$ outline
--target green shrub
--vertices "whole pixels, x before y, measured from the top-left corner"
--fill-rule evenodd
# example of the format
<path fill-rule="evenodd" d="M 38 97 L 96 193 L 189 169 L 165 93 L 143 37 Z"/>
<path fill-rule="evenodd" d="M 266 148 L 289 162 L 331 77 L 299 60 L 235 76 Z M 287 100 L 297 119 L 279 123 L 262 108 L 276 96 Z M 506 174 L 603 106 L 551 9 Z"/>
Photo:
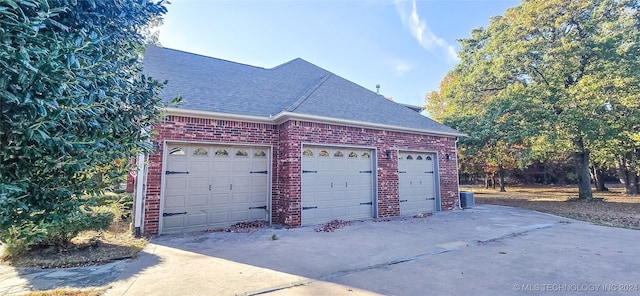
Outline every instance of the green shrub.
<path fill-rule="evenodd" d="M 0 234 L 3 239 L 4 251 L 4 255 L 10 256 L 19 256 L 25 254 L 34 246 L 54 246 L 58 248 L 68 246 L 71 240 L 76 237 L 79 233 L 90 230 L 99 231 L 107 230 L 116 220 L 119 220 L 122 214 L 121 209 L 113 204 L 112 205 L 95 207 L 80 211 L 75 212 L 62 219 L 49 223 L 43 227 L 26 227 L 22 229 L 15 226 L 9 227 Z M 37 230 L 44 229 L 44 232 Z"/>
<path fill-rule="evenodd" d="M 118 203 L 122 205 L 124 209 L 128 210 L 132 210 L 133 208 L 134 199 L 133 198 L 133 194 L 125 193 L 127 194 L 121 194 L 119 199 L 118 202 Z"/>
<path fill-rule="evenodd" d="M 4 255 L 11 257 L 14 256 L 20 256 L 27 253 L 29 249 L 29 244 L 27 240 L 25 239 L 20 238 L 16 238 L 11 240 L 4 243 Z"/>
<path fill-rule="evenodd" d="M 93 204 L 97 206 L 104 207 L 110 207 L 114 213 L 115 217 L 125 221 L 131 217 L 131 213 L 133 206 L 133 195 L 128 193 L 118 193 L 111 191 L 107 191 L 102 194 L 95 197 Z"/>
<path fill-rule="evenodd" d="M 140 58 L 147 40 L 140 32 L 167 12 L 163 1 L 113 0 L 96 1 L 22 0 L 18 1 L 0 1 L 0 14 L 2 37 L 0 44 L 0 62 L 3 72 L 0 76 L 0 89 L 2 93 L 0 135 L 0 241 L 12 241 L 13 245 L 45 243 L 65 243 L 81 230 L 108 227 L 102 214 L 82 213 L 86 200 L 79 198 L 84 194 L 95 195 L 126 178 L 127 160 L 141 152 L 151 150 L 151 133 L 147 133 L 161 118 L 165 104 L 159 96 L 164 84 L 142 74 L 142 62 Z M 44 233 L 45 240 L 36 236 Z M 12 236 L 9 229 L 18 233 Z"/>
<path fill-rule="evenodd" d="M 45 245 L 62 246 L 68 245 L 73 238 L 83 231 L 92 230 L 100 231 L 107 230 L 114 220 L 115 214 L 109 207 L 98 207 L 90 211 L 78 211 L 67 216 L 62 220 L 51 223 L 46 227 L 46 237 L 43 242 Z"/>
<path fill-rule="evenodd" d="M 41 241 L 45 236 L 45 234 L 41 232 L 35 231 L 36 227 L 26 227 L 29 229 L 21 229 L 16 226 L 12 226 L 2 231 L 1 235 L 2 239 L 2 243 L 4 247 L 4 254 L 1 255 L 10 256 L 19 256 L 24 254 L 29 251 L 29 247 L 37 242 Z"/>
<path fill-rule="evenodd" d="M 105 192 L 99 195 L 94 198 L 95 204 L 97 206 L 104 206 L 113 204 L 114 202 L 118 202 L 118 201 L 121 197 L 119 196 L 121 195 L 111 191 L 105 191 Z"/>

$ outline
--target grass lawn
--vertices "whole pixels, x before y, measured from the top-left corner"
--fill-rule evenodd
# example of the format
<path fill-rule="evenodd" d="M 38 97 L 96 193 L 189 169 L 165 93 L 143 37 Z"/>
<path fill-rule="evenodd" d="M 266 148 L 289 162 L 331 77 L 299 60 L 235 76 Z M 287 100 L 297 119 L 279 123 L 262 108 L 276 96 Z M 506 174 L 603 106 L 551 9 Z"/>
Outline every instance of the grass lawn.
<path fill-rule="evenodd" d="M 590 222 L 601 225 L 634 229 L 640 229 L 640 196 L 628 196 L 623 193 L 623 189 L 614 187 L 608 192 L 593 192 L 594 201 L 577 200 L 578 192 L 577 187 L 520 186 L 506 188 L 507 192 L 499 192 L 499 188 L 495 190 L 476 186 L 461 186 L 461 191 L 469 191 L 474 192 L 476 204 L 491 204 L 524 208 L 556 215 Z"/>

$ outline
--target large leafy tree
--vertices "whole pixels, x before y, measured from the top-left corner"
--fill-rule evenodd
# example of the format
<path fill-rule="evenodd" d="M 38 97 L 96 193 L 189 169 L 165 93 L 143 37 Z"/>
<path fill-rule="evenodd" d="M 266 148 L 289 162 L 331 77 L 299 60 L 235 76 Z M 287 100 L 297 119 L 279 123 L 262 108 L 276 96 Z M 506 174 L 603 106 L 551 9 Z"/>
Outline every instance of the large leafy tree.
<path fill-rule="evenodd" d="M 453 110 L 447 115 L 454 118 L 462 116 L 484 116 L 484 109 L 495 101 L 510 98 L 520 103 L 505 105 L 501 112 L 508 116 L 519 113 L 528 115 L 521 120 L 513 120 L 514 125 L 508 128 L 512 133 L 529 139 L 530 144 L 542 143 L 554 150 L 563 149 L 572 154 L 575 162 L 580 198 L 592 199 L 589 171 L 592 150 L 611 146 L 604 144 L 616 140 L 628 153 L 614 152 L 633 161 L 635 150 L 627 150 L 639 143 L 633 140 L 637 134 L 639 105 L 640 62 L 639 4 L 637 0 L 580 0 L 572 1 L 550 0 L 524 0 L 521 5 L 509 9 L 504 15 L 492 18 L 489 27 L 473 30 L 470 38 L 462 39 L 461 62 L 451 74 L 457 79 L 449 88 Z"/>
<path fill-rule="evenodd" d="M 450 114 L 453 106 L 448 105 L 450 96 L 450 85 L 455 82 L 455 77 L 451 76 L 451 73 L 447 73 L 441 82 L 438 91 L 432 91 L 427 94 L 425 98 L 426 103 L 425 108 L 429 114 L 431 118 L 441 123 L 446 115 Z"/>
<path fill-rule="evenodd" d="M 482 104 L 482 108 L 477 108 L 465 115 L 449 116 L 444 117 L 444 123 L 466 132 L 468 136 L 460 139 L 460 147 L 464 148 L 465 160 L 483 164 L 483 171 L 488 177 L 498 175 L 500 182 L 500 191 L 505 192 L 505 173 L 510 170 L 524 167 L 530 163 L 531 155 L 528 143 L 527 132 L 532 127 L 528 126 L 527 118 L 530 114 L 526 112 L 528 108 L 522 104 L 527 101 L 521 101 L 516 97 L 507 95 L 494 97 Z M 495 179 L 492 185 L 495 186 Z"/>
<path fill-rule="evenodd" d="M 139 51 L 146 39 L 141 33 L 150 22 L 167 12 L 162 1 L 156 3 L 146 0 L 2 0 L 0 4 L 0 155 L 0 240 L 14 239 L 19 236 L 32 242 L 45 235 L 50 225 L 59 225 L 78 212 L 87 203 L 81 196 L 98 192 L 102 187 L 93 170 L 113 163 L 115 159 L 125 160 L 148 147 L 149 127 L 160 117 L 162 104 L 158 94 L 162 84 L 142 75 Z"/>

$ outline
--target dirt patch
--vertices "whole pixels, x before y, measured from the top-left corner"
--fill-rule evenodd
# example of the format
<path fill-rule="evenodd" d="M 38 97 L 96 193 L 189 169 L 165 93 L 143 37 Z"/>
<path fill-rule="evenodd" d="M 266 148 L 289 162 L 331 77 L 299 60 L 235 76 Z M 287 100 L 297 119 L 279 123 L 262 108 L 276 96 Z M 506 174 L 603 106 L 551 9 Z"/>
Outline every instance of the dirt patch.
<path fill-rule="evenodd" d="M 327 223 L 320 226 L 316 228 L 315 229 L 316 232 L 333 232 L 344 227 L 351 225 L 353 223 L 350 221 L 338 220 L 334 220 L 332 221 Z"/>
<path fill-rule="evenodd" d="M 529 209 L 561 216 L 590 222 L 601 225 L 634 229 L 640 229 L 640 196 L 628 196 L 623 194 L 621 189 L 613 188 L 608 192 L 594 192 L 595 200 L 580 200 L 576 198 L 578 194 L 577 188 L 565 187 L 515 187 L 507 188 L 507 192 L 500 192 L 479 188 L 466 187 L 461 190 L 474 192 L 476 203 L 509 206 Z"/>
<path fill-rule="evenodd" d="M 43 247 L 37 247 L 31 250 L 24 256 L 8 258 L 2 258 L 3 263 L 7 263 L 14 266 L 29 267 L 50 268 L 73 267 L 97 265 L 118 260 L 133 258 L 146 246 L 148 240 L 135 238 L 130 232 L 116 233 L 107 232 L 103 233 L 92 231 L 88 231 L 82 233 L 77 237 L 72 240 L 70 245 L 65 248 Z"/>

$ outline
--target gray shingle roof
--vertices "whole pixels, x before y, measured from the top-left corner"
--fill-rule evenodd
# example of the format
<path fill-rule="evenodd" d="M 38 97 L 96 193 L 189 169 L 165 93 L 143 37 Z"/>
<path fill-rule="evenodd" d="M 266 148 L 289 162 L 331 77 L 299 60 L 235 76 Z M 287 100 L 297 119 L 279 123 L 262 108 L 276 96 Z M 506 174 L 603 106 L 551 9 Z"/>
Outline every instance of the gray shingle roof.
<path fill-rule="evenodd" d="M 252 66 L 161 47 L 148 46 L 144 59 L 144 73 L 160 81 L 169 80 L 161 97 L 168 101 L 181 94 L 184 102 L 178 107 L 193 110 L 268 117 L 287 112 L 393 126 L 404 128 L 424 130 L 428 132 L 451 134 L 461 134 L 455 130 L 440 124 L 406 107 L 388 100 L 380 95 L 299 58 L 270 69 Z"/>

